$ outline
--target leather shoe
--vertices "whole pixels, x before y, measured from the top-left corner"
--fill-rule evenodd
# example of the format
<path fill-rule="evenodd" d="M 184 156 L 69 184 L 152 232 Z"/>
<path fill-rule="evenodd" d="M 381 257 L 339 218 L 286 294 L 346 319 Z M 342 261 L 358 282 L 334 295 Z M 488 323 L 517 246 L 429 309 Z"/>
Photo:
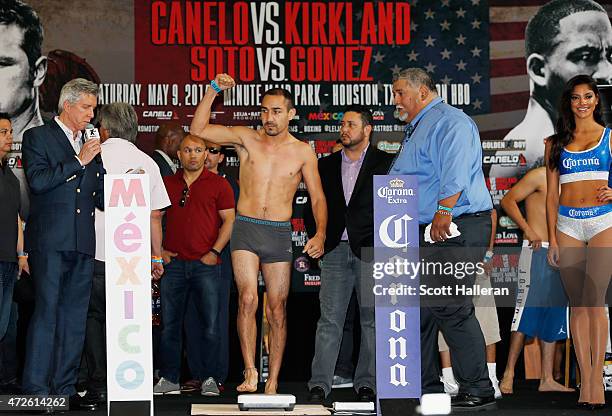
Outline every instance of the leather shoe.
<path fill-rule="evenodd" d="M 17 395 L 21 394 L 22 390 L 21 386 L 15 382 L 10 382 L 4 384 L 0 386 L 0 394 L 5 395 Z"/>
<path fill-rule="evenodd" d="M 358 389 L 357 397 L 358 395 L 358 400 L 362 402 L 374 402 L 375 400 L 375 394 L 373 390 L 369 387 L 365 386 L 363 386 Z"/>
<path fill-rule="evenodd" d="M 89 410 L 93 406 L 100 407 L 105 406 L 107 401 L 107 397 L 106 393 L 101 393 L 93 391 L 88 390 L 86 394 L 81 399 L 80 407 L 84 410 Z"/>
<path fill-rule="evenodd" d="M 490 410 L 497 409 L 497 405 L 495 400 L 494 395 L 482 397 L 473 395 L 468 393 L 460 393 L 451 399 L 451 406 L 453 411 L 461 412 L 462 411 L 471 411 Z"/>
<path fill-rule="evenodd" d="M 324 401 L 325 397 L 325 391 L 319 386 L 314 386 L 314 387 L 310 389 L 309 402 L 316 403 L 321 403 Z"/>
<path fill-rule="evenodd" d="M 599 410 L 605 409 L 606 405 L 605 403 L 591 404 L 590 402 L 588 409 L 592 411 Z"/>
<path fill-rule="evenodd" d="M 97 403 L 93 403 L 85 401 L 80 395 L 76 394 L 69 397 L 69 407 L 70 411 L 91 410 L 97 410 L 98 406 Z"/>
<path fill-rule="evenodd" d="M 54 409 L 52 406 L 37 410 L 32 410 L 24 411 L 23 413 L 27 414 L 46 415 L 52 415 L 56 414 Z"/>

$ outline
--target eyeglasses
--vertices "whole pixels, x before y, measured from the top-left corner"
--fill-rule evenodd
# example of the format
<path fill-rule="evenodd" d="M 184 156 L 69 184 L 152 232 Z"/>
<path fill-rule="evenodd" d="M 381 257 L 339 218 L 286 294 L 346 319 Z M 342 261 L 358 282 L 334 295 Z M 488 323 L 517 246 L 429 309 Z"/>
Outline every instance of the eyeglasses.
<path fill-rule="evenodd" d="M 184 207 L 186 203 L 189 196 L 189 188 L 186 184 L 184 190 L 183 188 L 182 197 L 179 202 L 179 206 L 182 207 Z"/>
<path fill-rule="evenodd" d="M 207 149 L 210 154 L 217 154 L 221 153 L 221 149 L 220 148 L 208 147 Z"/>

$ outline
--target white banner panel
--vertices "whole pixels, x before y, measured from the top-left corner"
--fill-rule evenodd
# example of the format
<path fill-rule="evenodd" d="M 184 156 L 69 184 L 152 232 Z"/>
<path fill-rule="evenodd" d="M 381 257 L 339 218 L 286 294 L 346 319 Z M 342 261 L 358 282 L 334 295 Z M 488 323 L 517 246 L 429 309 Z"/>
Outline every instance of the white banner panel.
<path fill-rule="evenodd" d="M 105 175 L 104 187 L 105 195 L 105 241 L 106 263 L 106 310 L 108 409 L 110 415 L 113 402 L 149 402 L 151 416 L 153 415 L 153 398 L 151 318 L 150 207 L 149 178 L 148 174 L 136 175 Z"/>

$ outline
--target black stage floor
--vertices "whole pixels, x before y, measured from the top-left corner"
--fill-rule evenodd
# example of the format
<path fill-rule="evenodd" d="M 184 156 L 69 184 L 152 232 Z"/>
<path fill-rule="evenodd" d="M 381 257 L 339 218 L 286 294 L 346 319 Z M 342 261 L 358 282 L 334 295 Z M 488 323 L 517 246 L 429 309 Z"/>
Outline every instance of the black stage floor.
<path fill-rule="evenodd" d="M 600 411 L 587 411 L 576 409 L 575 404 L 578 397 L 577 393 L 570 394 L 552 393 L 538 393 L 536 382 L 516 382 L 515 387 L 515 393 L 504 397 L 498 401 L 498 410 L 486 412 L 462 412 L 461 415 L 477 414 L 481 415 L 518 416 L 544 416 L 603 415 L 612 415 L 612 393 L 606 393 L 606 399 L 609 407 Z M 237 394 L 235 390 L 236 384 L 228 384 L 224 393 L 219 397 L 213 398 L 196 395 L 168 395 L 155 397 L 155 416 L 183 416 L 190 415 L 192 403 L 236 403 Z M 281 383 L 279 393 L 295 394 L 298 404 L 307 404 L 308 396 L 306 383 Z M 407 416 L 411 415 L 409 403 L 395 401 L 383 403 L 383 415 L 400 416 Z M 335 401 L 356 401 L 353 389 L 337 389 L 332 392 L 325 404 L 329 406 Z M 106 414 L 106 408 L 95 411 L 69 412 L 66 416 L 101 416 Z M 261 393 L 264 385 L 260 385 Z M 260 413 L 265 416 L 265 411 Z"/>

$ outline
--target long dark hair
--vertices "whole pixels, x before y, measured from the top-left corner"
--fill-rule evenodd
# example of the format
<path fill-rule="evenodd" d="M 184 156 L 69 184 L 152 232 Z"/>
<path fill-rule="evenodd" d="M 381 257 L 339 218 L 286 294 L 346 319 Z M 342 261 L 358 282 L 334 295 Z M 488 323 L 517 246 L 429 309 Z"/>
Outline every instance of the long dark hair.
<path fill-rule="evenodd" d="M 553 170 L 557 169 L 562 149 L 571 142 L 576 127 L 574 115 L 571 108 L 571 96 L 574 88 L 579 85 L 588 85 L 599 100 L 594 110 L 593 114 L 595 121 L 599 124 L 604 125 L 601 110 L 601 101 L 599 98 L 599 92 L 597 88 L 597 84 L 591 76 L 585 75 L 577 75 L 572 78 L 566 83 L 560 99 L 558 110 L 558 117 L 555 128 L 556 133 L 549 138 L 551 145 L 548 163 L 549 167 Z"/>

